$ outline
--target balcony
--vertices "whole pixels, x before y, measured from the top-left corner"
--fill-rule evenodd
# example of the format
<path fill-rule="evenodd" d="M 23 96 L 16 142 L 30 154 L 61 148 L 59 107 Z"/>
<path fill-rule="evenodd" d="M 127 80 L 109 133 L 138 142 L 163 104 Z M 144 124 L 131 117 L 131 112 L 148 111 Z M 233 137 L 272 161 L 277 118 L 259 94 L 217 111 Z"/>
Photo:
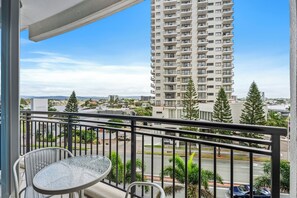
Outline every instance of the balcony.
<path fill-rule="evenodd" d="M 169 184 L 174 188 L 181 187 L 185 190 L 181 192 L 183 197 L 189 197 L 190 176 L 198 176 L 194 187 L 199 190 L 204 188 L 201 176 L 203 168 L 210 167 L 215 171 L 208 185 L 215 198 L 221 194 L 217 173 L 223 176 L 227 190 L 230 186 L 233 196 L 233 186 L 243 182 L 251 186 L 250 194 L 253 198 L 253 192 L 254 164 L 259 156 L 269 159 L 272 165 L 272 196 L 276 198 L 280 196 L 279 189 L 280 137 L 286 135 L 286 129 L 278 128 L 196 121 L 164 119 L 130 116 L 123 116 L 77 113 L 38 112 L 22 111 L 20 119 L 20 129 L 16 131 L 20 138 L 13 139 L 14 135 L 10 132 L 14 131 L 9 128 L 13 123 L 18 126 L 18 116 L 12 119 L 7 115 L 8 120 L 3 119 L 2 123 L 8 130 L 2 131 L 2 144 L 6 139 L 10 142 L 12 140 L 19 144 L 19 150 L 8 150 L 8 146 L 1 145 L 2 151 L 6 156 L 1 156 L 2 164 L 6 159 L 10 160 L 6 165 L 6 170 L 12 158 L 6 155 L 19 154 L 23 154 L 35 149 L 53 146 L 67 148 L 77 156 L 81 155 L 98 154 L 110 157 L 115 153 L 117 157 L 113 167 L 117 179 L 107 179 L 103 182 L 114 188 L 115 192 L 118 189 L 125 191 L 128 183 L 126 175 L 128 168 L 126 161 L 130 160 L 131 181 L 135 181 L 137 173 L 140 173 L 141 180 L 148 180 L 159 183 L 163 187 Z M 18 115 L 18 99 L 16 103 L 8 99 L 17 99 L 17 91 L 12 90 L 19 87 L 13 84 L 15 77 L 4 81 L 12 83 L 12 87 L 2 89 L 2 93 L 10 93 L 2 102 L 2 108 L 11 109 L 13 115 Z M 1 51 L 6 60 L 18 61 L 7 51 L 12 48 L 16 53 L 18 50 L 12 37 L 6 42 L 11 44 Z M 178 180 L 177 175 L 176 159 L 179 154 L 184 160 L 184 180 Z M 231 135 L 221 135 L 198 131 L 192 132 L 181 128 L 181 126 L 215 131 L 219 130 L 230 131 Z M 242 167 L 236 169 L 236 155 L 248 159 L 247 171 L 242 171 Z M 216 156 L 218 149 L 222 149 L 227 160 L 228 171 L 221 171 L 222 159 Z M 265 135 L 266 139 L 241 138 L 240 133 L 253 133 Z M 194 174 L 188 168 L 188 159 L 193 159 L 198 168 Z M 123 160 L 123 172 L 124 176 L 120 174 L 118 163 L 120 159 L 119 155 Z M 174 173 L 169 176 L 164 173 L 166 166 L 170 166 Z M 9 172 L 7 172 L 1 186 L 6 188 Z M 4 12 L 2 20 L 6 23 L 11 19 L 4 19 L 9 15 Z M 121 123 L 109 122 L 110 119 L 121 119 Z M 211 153 L 213 157 L 206 160 L 203 155 Z M 196 151 L 198 155 L 189 155 L 189 149 Z M 15 25 L 12 29 L 16 29 L 11 35 L 18 33 L 19 28 Z M 8 34 L 7 28 L 2 24 L 2 31 Z M 140 189 L 138 196 L 146 193 L 144 189 Z M 173 164 L 170 165 L 168 155 L 173 158 Z M 138 160 L 142 162 L 142 166 L 136 168 Z M 242 177 L 238 178 L 238 172 L 245 172 Z M 165 147 L 167 140 L 173 143 Z M 253 144 L 261 145 L 261 149 L 252 145 Z M 178 197 L 178 194 L 173 193 L 173 197 Z M 170 128 L 162 127 L 170 124 Z M 204 161 L 210 161 L 206 166 Z M 18 10 L 12 7 L 11 11 Z M 8 62 L 8 66 L 14 65 Z M 147 193 L 153 194 L 152 190 Z M 155 143 L 159 147 L 154 147 Z M 119 176 L 123 177 L 121 181 Z M 13 74 L 8 72 L 5 74 Z"/>
<path fill-rule="evenodd" d="M 165 6 L 176 5 L 177 4 L 177 0 L 165 0 L 163 1 L 164 5 Z"/>
<path fill-rule="evenodd" d="M 181 13 L 180 11 L 181 15 L 184 15 L 191 14 L 192 10 L 190 9 L 181 9 Z"/>
<path fill-rule="evenodd" d="M 208 1 L 206 0 L 198 0 L 198 2 L 197 2 L 199 6 L 207 5 L 208 3 Z"/>
<path fill-rule="evenodd" d="M 234 4 L 232 1 L 226 1 L 224 2 L 223 3 L 223 9 L 225 9 L 232 8 Z"/>

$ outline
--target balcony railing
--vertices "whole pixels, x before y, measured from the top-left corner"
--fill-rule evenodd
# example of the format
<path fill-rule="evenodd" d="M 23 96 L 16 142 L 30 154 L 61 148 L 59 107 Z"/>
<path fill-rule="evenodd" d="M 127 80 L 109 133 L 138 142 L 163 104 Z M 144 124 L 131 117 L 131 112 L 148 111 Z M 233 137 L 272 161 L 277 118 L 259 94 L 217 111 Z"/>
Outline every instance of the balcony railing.
<path fill-rule="evenodd" d="M 150 117 L 77 113 L 22 111 L 21 116 L 20 153 L 23 154 L 32 150 L 44 147 L 62 147 L 67 148 L 75 155 L 82 155 L 97 154 L 106 156 L 112 159 L 113 163 L 112 174 L 103 181 L 113 187 L 125 191 L 128 183 L 137 180 L 146 180 L 161 184 L 163 188 L 170 185 L 174 188 L 184 188 L 180 193 L 172 192 L 172 197 L 189 197 L 189 191 L 195 189 L 199 192 L 205 188 L 202 182 L 203 169 L 212 170 L 213 176 L 209 182 L 209 189 L 214 197 L 221 197 L 229 188 L 233 198 L 233 187 L 240 182 L 248 183 L 253 191 L 255 175 L 259 173 L 254 172 L 254 162 L 258 159 L 263 157 L 271 160 L 272 170 L 271 180 L 272 184 L 271 194 L 273 198 L 280 198 L 280 137 L 286 135 L 286 129 L 260 126 L 245 125 L 171 119 L 162 119 Z M 154 195 L 153 189 L 140 189 L 131 191 L 138 197 L 148 194 Z M 242 163 L 247 165 L 247 171 L 242 171 L 241 167 L 237 168 L 238 158 L 248 160 Z M 184 180 L 180 180 L 181 169 L 177 163 L 177 158 L 183 160 L 184 168 L 182 172 Z M 217 174 L 222 175 L 226 190 L 222 192 Z M 192 163 L 199 167 L 196 172 L 188 167 L 188 163 Z M 264 139 L 249 138 L 251 133 L 263 136 Z M 220 131 L 229 132 L 230 135 L 217 134 Z M 218 151 L 221 151 L 221 155 L 224 159 L 218 158 Z M 193 176 L 197 175 L 197 181 L 193 183 Z M 189 153 L 198 153 L 195 157 Z M 239 136 L 246 133 L 247 137 Z M 167 174 L 170 169 L 172 174 Z"/>

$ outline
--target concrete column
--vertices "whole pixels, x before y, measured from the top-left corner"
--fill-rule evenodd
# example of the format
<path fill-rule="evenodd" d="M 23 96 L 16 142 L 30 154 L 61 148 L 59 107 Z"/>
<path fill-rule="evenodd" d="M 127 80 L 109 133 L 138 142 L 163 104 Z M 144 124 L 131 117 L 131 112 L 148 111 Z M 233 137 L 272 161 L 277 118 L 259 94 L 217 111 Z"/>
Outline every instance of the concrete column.
<path fill-rule="evenodd" d="M 297 152 L 295 152 L 297 149 L 297 88 L 296 90 L 297 84 L 297 30 L 297 26 L 296 22 L 297 22 L 296 16 L 297 18 L 296 12 L 297 0 L 290 0 L 290 30 L 291 36 L 290 41 L 291 39 L 290 45 L 291 43 L 290 50 L 290 81 L 291 103 L 291 112 L 290 117 L 291 115 L 290 126 L 290 162 L 291 166 L 290 179 L 290 197 L 292 198 L 296 198 L 297 196 Z"/>
<path fill-rule="evenodd" d="M 1 0 L 1 39 L 1 166 L 2 172 L 1 185 L 2 187 L 1 198 L 7 198 L 12 194 L 14 190 L 12 169 L 13 163 L 19 158 L 19 147 L 20 143 L 19 132 L 19 18 L 20 0 Z"/>

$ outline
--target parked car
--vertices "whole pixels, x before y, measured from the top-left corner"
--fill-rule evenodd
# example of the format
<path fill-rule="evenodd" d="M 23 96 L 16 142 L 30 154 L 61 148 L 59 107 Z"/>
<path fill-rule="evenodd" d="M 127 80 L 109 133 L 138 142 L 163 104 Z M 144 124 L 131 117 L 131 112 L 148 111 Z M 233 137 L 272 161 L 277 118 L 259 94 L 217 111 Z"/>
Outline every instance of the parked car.
<path fill-rule="evenodd" d="M 241 185 L 237 186 L 233 186 L 233 197 L 236 198 L 249 198 L 250 196 L 250 186 L 248 185 Z M 253 188 L 253 197 L 256 198 L 271 198 L 271 192 L 266 188 L 261 188 L 259 189 Z M 229 189 L 227 193 L 228 196 L 230 197 L 231 190 Z"/>

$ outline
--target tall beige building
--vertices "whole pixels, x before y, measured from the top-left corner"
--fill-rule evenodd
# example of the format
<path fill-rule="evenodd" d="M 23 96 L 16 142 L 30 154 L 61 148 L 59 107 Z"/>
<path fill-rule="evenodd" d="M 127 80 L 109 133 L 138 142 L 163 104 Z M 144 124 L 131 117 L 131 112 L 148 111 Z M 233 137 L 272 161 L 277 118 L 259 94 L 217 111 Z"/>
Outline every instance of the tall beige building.
<path fill-rule="evenodd" d="M 151 60 L 152 74 L 152 92 L 155 96 L 154 116 L 158 117 L 177 118 L 181 117 L 182 111 L 182 103 L 188 82 L 192 78 L 198 94 L 199 103 L 215 103 L 216 95 L 220 87 L 224 88 L 229 98 L 231 98 L 233 81 L 233 0 L 152 0 L 151 9 L 151 42 L 152 56 Z"/>

